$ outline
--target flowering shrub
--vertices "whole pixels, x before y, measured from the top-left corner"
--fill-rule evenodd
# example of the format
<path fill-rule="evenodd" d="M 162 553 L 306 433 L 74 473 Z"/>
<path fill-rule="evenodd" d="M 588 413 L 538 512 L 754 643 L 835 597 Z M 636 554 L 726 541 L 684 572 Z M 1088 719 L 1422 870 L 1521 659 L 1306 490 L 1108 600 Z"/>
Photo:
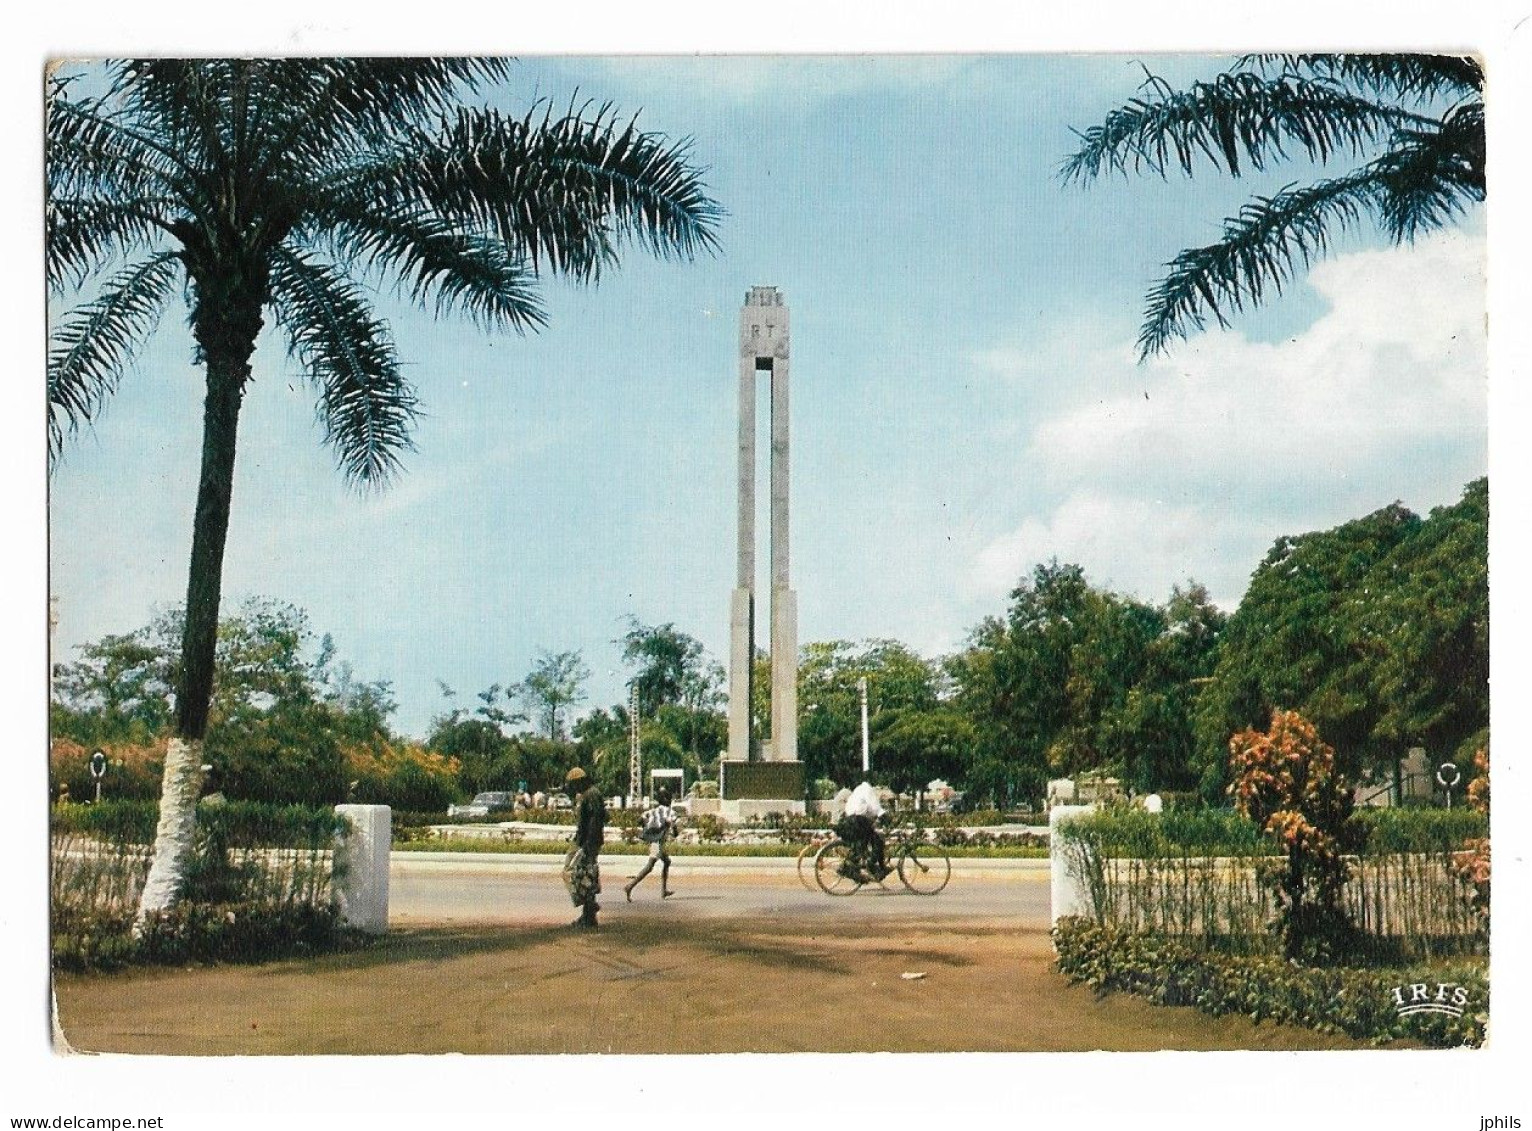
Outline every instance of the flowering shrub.
<path fill-rule="evenodd" d="M 696 831 L 699 840 L 705 842 L 720 842 L 724 840 L 728 824 L 715 814 L 697 814 L 688 822 Z"/>
<path fill-rule="evenodd" d="M 1355 932 L 1341 902 L 1349 870 L 1344 855 L 1354 803 L 1350 786 L 1336 768 L 1334 749 L 1321 741 L 1314 727 L 1296 712 L 1276 710 L 1267 733 L 1247 730 L 1234 735 L 1230 742 L 1232 784 L 1228 787 L 1236 808 L 1276 841 L 1285 858 L 1281 867 L 1266 869 L 1261 876 L 1278 901 L 1278 924 L 1287 958 L 1307 962 L 1327 962 L 1344 953 Z"/>
<path fill-rule="evenodd" d="M 1490 838 L 1487 836 L 1467 839 L 1458 862 L 1458 874 L 1470 890 L 1470 904 L 1487 933 L 1489 924 L 1491 869 L 1491 851 Z M 1488 747 L 1482 747 L 1474 755 L 1474 766 L 1478 775 L 1470 783 L 1467 790 L 1468 804 L 1475 811 L 1488 817 L 1490 802 L 1489 756 Z"/>
<path fill-rule="evenodd" d="M 449 804 L 458 799 L 458 760 L 427 749 L 414 742 L 380 742 L 350 745 L 343 749 L 346 775 L 355 783 L 350 800 L 370 804 L 386 804 L 396 809 L 444 814 Z"/>
<path fill-rule="evenodd" d="M 1488 747 L 1484 746 L 1477 750 L 1473 757 L 1473 764 L 1476 775 L 1467 788 L 1467 798 L 1469 806 L 1476 811 L 1488 815 L 1490 811 L 1490 772 Z"/>
<path fill-rule="evenodd" d="M 1162 935 L 1097 924 L 1074 917 L 1062 919 L 1053 931 L 1059 970 L 1074 982 L 1085 982 L 1101 992 L 1120 989 L 1159 1004 L 1192 1006 L 1213 1015 L 1244 1014 L 1255 1020 L 1301 1025 L 1324 1032 L 1341 1033 L 1379 1045 L 1404 1038 L 1435 1047 L 1479 1046 L 1484 1042 L 1489 1010 L 1489 983 L 1483 962 L 1465 960 L 1389 970 L 1303 967 L 1272 956 L 1241 956 L 1201 950 Z M 1396 1007 L 1395 987 L 1412 983 L 1444 983 L 1463 987 L 1469 1004 L 1461 1017 L 1435 1012 L 1400 1015 Z"/>

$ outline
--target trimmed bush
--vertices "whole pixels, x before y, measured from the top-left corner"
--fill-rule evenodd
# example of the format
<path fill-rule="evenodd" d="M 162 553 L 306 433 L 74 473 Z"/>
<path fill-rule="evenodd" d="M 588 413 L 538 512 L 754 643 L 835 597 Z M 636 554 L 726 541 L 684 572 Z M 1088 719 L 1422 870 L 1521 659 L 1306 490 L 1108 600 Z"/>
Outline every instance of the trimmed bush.
<path fill-rule="evenodd" d="M 1469 960 L 1388 969 L 1324 968 L 1303 967 L 1274 957 L 1252 957 L 1209 952 L 1157 934 L 1095 924 L 1081 918 L 1065 918 L 1054 929 L 1058 969 L 1072 981 L 1086 983 L 1101 992 L 1121 990 L 1160 1004 L 1192 1006 L 1213 1015 L 1244 1014 L 1255 1020 L 1300 1025 L 1323 1032 L 1340 1033 L 1376 1044 L 1408 1039 L 1434 1047 L 1480 1046 L 1484 1043 L 1489 1011 L 1489 985 L 1485 963 Z M 1399 1015 L 1394 990 L 1414 983 L 1463 987 L 1468 1003 L 1461 1018 L 1434 1012 Z"/>

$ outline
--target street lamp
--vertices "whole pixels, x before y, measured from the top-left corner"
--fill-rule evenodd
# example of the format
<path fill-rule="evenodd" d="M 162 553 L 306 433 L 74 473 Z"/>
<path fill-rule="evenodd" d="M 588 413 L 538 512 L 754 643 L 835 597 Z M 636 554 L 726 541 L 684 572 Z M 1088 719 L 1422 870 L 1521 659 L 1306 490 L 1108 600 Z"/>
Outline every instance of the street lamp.
<path fill-rule="evenodd" d="M 1442 785 L 1446 792 L 1446 806 L 1449 811 L 1451 807 L 1452 789 L 1461 781 L 1461 775 L 1455 764 L 1451 762 L 1443 762 L 1439 768 L 1436 775 L 1438 783 Z"/>
<path fill-rule="evenodd" d="M 870 772 L 869 737 L 868 708 L 868 679 L 864 676 L 858 679 L 858 688 L 860 699 L 860 712 L 863 774 L 865 778 Z"/>
<path fill-rule="evenodd" d="M 91 756 L 89 763 L 90 772 L 94 782 L 94 803 L 99 803 L 101 799 L 101 783 L 107 769 L 107 760 L 104 751 L 98 749 Z"/>

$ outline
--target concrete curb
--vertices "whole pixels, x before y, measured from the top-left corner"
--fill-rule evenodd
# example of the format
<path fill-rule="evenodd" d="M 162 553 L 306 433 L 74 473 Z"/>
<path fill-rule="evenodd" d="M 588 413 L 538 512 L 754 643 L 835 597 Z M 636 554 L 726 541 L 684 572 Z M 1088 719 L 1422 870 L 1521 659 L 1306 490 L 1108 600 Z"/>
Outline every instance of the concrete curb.
<path fill-rule="evenodd" d="M 408 851 L 391 853 L 390 872 L 397 875 L 421 875 L 446 872 L 489 874 L 509 872 L 536 873 L 556 873 L 562 870 L 563 856 L 556 854 L 534 854 Z M 796 871 L 796 857 L 746 857 L 672 856 L 673 868 L 695 875 L 789 874 Z M 1050 864 L 1048 858 L 954 858 L 953 866 L 954 875 L 1007 873 L 1048 875 Z M 619 869 L 629 862 L 635 871 L 645 858 L 639 855 L 607 855 L 600 860 L 604 870 Z"/>

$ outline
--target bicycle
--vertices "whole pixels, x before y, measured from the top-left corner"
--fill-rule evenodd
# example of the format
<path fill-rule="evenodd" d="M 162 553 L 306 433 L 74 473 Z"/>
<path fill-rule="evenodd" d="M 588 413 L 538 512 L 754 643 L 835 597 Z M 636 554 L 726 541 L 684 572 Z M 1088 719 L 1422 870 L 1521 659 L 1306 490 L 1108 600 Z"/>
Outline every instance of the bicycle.
<path fill-rule="evenodd" d="M 812 892 L 818 887 L 813 875 L 814 860 L 820 850 L 833 838 L 833 834 L 820 832 L 813 835 L 801 848 L 796 861 L 796 870 L 798 878 L 805 888 Z"/>
<path fill-rule="evenodd" d="M 882 883 L 888 874 L 897 873 L 903 885 L 913 894 L 934 895 L 944 889 L 951 877 L 951 857 L 938 845 L 924 839 L 923 834 L 903 829 L 893 832 L 886 857 L 891 866 L 883 878 L 875 876 L 868 871 L 858 848 L 837 837 L 824 844 L 814 856 L 814 877 L 819 887 L 829 895 L 849 896 L 868 883 Z"/>

